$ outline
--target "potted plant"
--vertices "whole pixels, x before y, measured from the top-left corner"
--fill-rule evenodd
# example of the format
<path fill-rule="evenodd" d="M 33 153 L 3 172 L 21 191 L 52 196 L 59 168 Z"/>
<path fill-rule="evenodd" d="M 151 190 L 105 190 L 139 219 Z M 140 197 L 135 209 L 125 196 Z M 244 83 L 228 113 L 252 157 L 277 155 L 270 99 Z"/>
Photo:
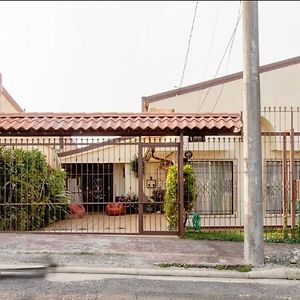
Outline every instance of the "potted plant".
<path fill-rule="evenodd" d="M 131 173 L 135 175 L 137 178 L 138 176 L 138 156 L 135 154 L 131 160 L 130 163 L 130 169 Z M 144 169 L 144 164 L 143 167 Z"/>
<path fill-rule="evenodd" d="M 131 160 L 130 163 L 130 170 L 132 174 L 134 174 L 137 178 L 138 176 L 138 156 L 135 154 Z"/>

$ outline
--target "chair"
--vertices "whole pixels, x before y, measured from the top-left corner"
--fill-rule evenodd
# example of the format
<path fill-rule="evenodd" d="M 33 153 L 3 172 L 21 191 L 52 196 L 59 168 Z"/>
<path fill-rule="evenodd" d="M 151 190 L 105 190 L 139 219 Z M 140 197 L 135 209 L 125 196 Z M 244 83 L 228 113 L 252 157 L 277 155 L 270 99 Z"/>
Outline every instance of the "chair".
<path fill-rule="evenodd" d="M 85 214 L 85 209 L 82 204 L 70 203 L 68 206 L 71 216 L 78 217 L 78 218 L 82 218 Z"/>
<path fill-rule="evenodd" d="M 125 213 L 125 205 L 122 203 L 108 203 L 106 207 L 106 211 L 107 215 L 111 216 L 115 216 L 124 215 Z"/>

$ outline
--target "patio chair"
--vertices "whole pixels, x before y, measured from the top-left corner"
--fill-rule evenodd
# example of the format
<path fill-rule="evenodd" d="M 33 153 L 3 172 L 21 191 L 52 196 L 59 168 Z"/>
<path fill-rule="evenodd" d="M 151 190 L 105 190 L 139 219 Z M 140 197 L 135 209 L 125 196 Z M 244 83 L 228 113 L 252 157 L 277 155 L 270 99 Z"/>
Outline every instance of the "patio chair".
<path fill-rule="evenodd" d="M 108 203 L 106 207 L 106 211 L 107 215 L 111 216 L 115 216 L 124 215 L 125 213 L 125 205 L 123 203 L 117 202 L 119 203 L 113 202 L 115 203 Z"/>
<path fill-rule="evenodd" d="M 81 218 L 83 218 L 85 214 L 85 209 L 82 204 L 76 203 L 70 203 L 68 206 L 68 208 L 70 212 L 71 216 Z"/>

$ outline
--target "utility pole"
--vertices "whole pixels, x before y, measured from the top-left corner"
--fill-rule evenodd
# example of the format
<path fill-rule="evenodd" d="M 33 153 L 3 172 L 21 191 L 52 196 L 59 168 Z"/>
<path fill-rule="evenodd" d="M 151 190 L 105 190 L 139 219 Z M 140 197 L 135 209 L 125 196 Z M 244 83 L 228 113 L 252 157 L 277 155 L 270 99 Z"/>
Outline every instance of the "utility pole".
<path fill-rule="evenodd" d="M 262 265 L 264 261 L 263 230 L 263 216 L 262 193 L 262 161 L 261 138 L 261 117 L 260 94 L 259 54 L 258 29 L 258 5 L 257 1 L 243 1 L 243 59 L 244 63 L 243 80 L 243 95 L 244 103 L 243 122 L 244 134 L 243 138 L 244 150 L 244 212 L 245 216 L 244 235 L 244 259 L 246 263 L 256 266 Z"/>

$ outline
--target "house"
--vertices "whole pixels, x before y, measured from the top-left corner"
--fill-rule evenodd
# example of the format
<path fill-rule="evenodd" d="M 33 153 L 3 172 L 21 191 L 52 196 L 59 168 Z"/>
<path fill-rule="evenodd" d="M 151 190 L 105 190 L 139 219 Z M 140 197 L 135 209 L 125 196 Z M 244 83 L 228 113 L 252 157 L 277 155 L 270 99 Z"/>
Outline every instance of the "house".
<path fill-rule="evenodd" d="M 200 214 L 202 228 L 242 227 L 244 223 L 243 200 L 243 146 L 240 117 L 243 109 L 242 72 L 142 98 L 142 112 L 137 114 L 119 113 L 69 114 L 41 113 L 0 116 L 0 133 L 6 130 L 17 136 L 48 136 L 43 145 L 55 150 L 55 162 L 68 173 L 67 186 L 74 202 L 82 202 L 85 206 L 87 213 L 96 218 L 91 221 L 86 220 L 86 224 L 93 224 L 91 230 L 89 226 L 79 226 L 86 231 L 116 233 L 168 232 L 167 224 L 163 215 L 162 207 L 164 199 L 159 193 L 166 189 L 166 181 L 169 167 L 174 164 L 180 166 L 182 161 L 191 164 L 196 175 L 197 199 L 194 210 Z M 282 226 L 287 215 L 289 224 L 293 223 L 299 210 L 299 205 L 291 191 L 300 175 L 300 126 L 300 114 L 297 105 L 300 94 L 300 56 L 261 67 L 262 140 L 264 203 L 264 222 L 266 226 Z M 117 201 L 125 197 L 133 201 L 138 209 L 128 219 L 105 219 L 105 204 Z M 143 220 L 147 217 L 149 212 L 147 227 Z M 94 138 L 84 139 L 85 134 Z M 184 180 L 178 177 L 178 185 Z M 134 170 L 138 163 L 138 169 Z"/>
<path fill-rule="evenodd" d="M 32 136 L 22 137 L 10 137 L 0 138 L 0 144 L 8 146 L 8 145 L 22 148 L 31 149 L 39 149 L 46 157 L 49 164 L 54 167 L 59 167 L 58 150 L 62 148 L 60 139 L 52 139 L 51 144 L 53 145 L 49 145 L 48 140 L 46 144 L 45 141 L 46 137 L 43 139 Z M 9 114 L 21 114 L 25 113 L 25 112 L 4 87 L 2 83 L 2 76 L 0 72 L 0 113 Z M 73 140 L 68 139 L 65 143 L 65 150 L 72 149 L 77 146 L 72 144 Z"/>
<path fill-rule="evenodd" d="M 3 88 L 2 81 L 2 76 L 0 72 L 0 113 L 22 113 L 23 111 L 23 110 L 19 105 L 12 97 L 4 87 Z"/>
<path fill-rule="evenodd" d="M 300 126 L 299 122 L 300 76 L 300 56 L 265 65 L 260 67 L 261 104 L 262 110 L 261 118 L 263 166 L 264 206 L 265 225 L 280 225 L 283 206 L 289 207 L 294 205 L 294 213 L 299 210 L 299 202 L 292 204 L 290 191 L 293 180 L 300 179 L 300 153 L 299 138 Z M 190 161 L 193 165 L 197 175 L 198 195 L 196 208 L 203 217 L 204 223 L 209 226 L 243 225 L 243 178 L 242 173 L 243 155 L 241 139 L 214 137 L 198 143 L 186 144 L 186 151 L 191 151 L 193 156 Z M 142 111 L 149 112 L 168 110 L 184 113 L 196 112 L 197 113 L 206 112 L 223 113 L 221 112 L 239 113 L 243 111 L 243 83 L 242 72 L 239 72 L 192 85 L 179 88 L 142 98 Z M 292 129 L 294 131 L 293 135 L 289 134 Z"/>
<path fill-rule="evenodd" d="M 300 115 L 297 107 L 300 96 L 300 57 L 296 57 L 260 67 L 261 81 L 261 97 L 262 115 L 261 119 L 262 133 L 263 172 L 265 225 L 276 226 L 282 224 L 282 210 L 284 205 L 289 205 L 290 201 L 290 156 L 292 152 L 295 168 L 294 179 L 300 178 L 300 149 L 297 135 L 292 142 L 289 134 L 292 127 L 296 133 L 300 131 L 299 125 Z M 214 136 L 184 136 L 184 152 L 185 160 L 192 164 L 197 178 L 197 201 L 194 209 L 200 214 L 203 227 L 243 227 L 243 149 L 242 138 L 239 134 L 223 135 L 219 132 Z M 73 177 L 73 181 L 82 189 L 83 201 L 93 202 L 104 201 L 114 201 L 127 193 L 133 193 L 138 194 L 138 178 L 132 173 L 130 168 L 132 160 L 138 153 L 138 148 L 134 141 L 137 137 L 122 137 L 121 142 L 117 139 L 110 142 L 102 140 L 85 147 L 80 147 L 74 151 L 60 152 L 61 164 L 69 170 Z M 242 72 L 240 72 L 204 82 L 145 97 L 142 97 L 142 112 L 150 114 L 169 114 L 176 113 L 189 115 L 191 113 L 242 113 L 243 107 L 243 91 Z M 143 191 L 147 199 L 151 199 L 153 192 L 165 188 L 167 172 L 169 165 L 178 162 L 176 148 L 156 147 L 146 147 L 143 151 L 144 170 L 143 181 Z M 283 147 L 287 147 L 285 152 L 286 158 L 283 162 Z M 174 141 L 174 138 L 165 136 L 164 140 Z M 294 152 L 289 151 L 293 142 Z M 156 141 L 161 141 L 163 137 L 156 137 Z M 84 172 L 81 166 L 86 166 Z M 300 206 L 296 202 L 296 209 Z M 150 137 L 143 136 L 145 140 Z"/>

